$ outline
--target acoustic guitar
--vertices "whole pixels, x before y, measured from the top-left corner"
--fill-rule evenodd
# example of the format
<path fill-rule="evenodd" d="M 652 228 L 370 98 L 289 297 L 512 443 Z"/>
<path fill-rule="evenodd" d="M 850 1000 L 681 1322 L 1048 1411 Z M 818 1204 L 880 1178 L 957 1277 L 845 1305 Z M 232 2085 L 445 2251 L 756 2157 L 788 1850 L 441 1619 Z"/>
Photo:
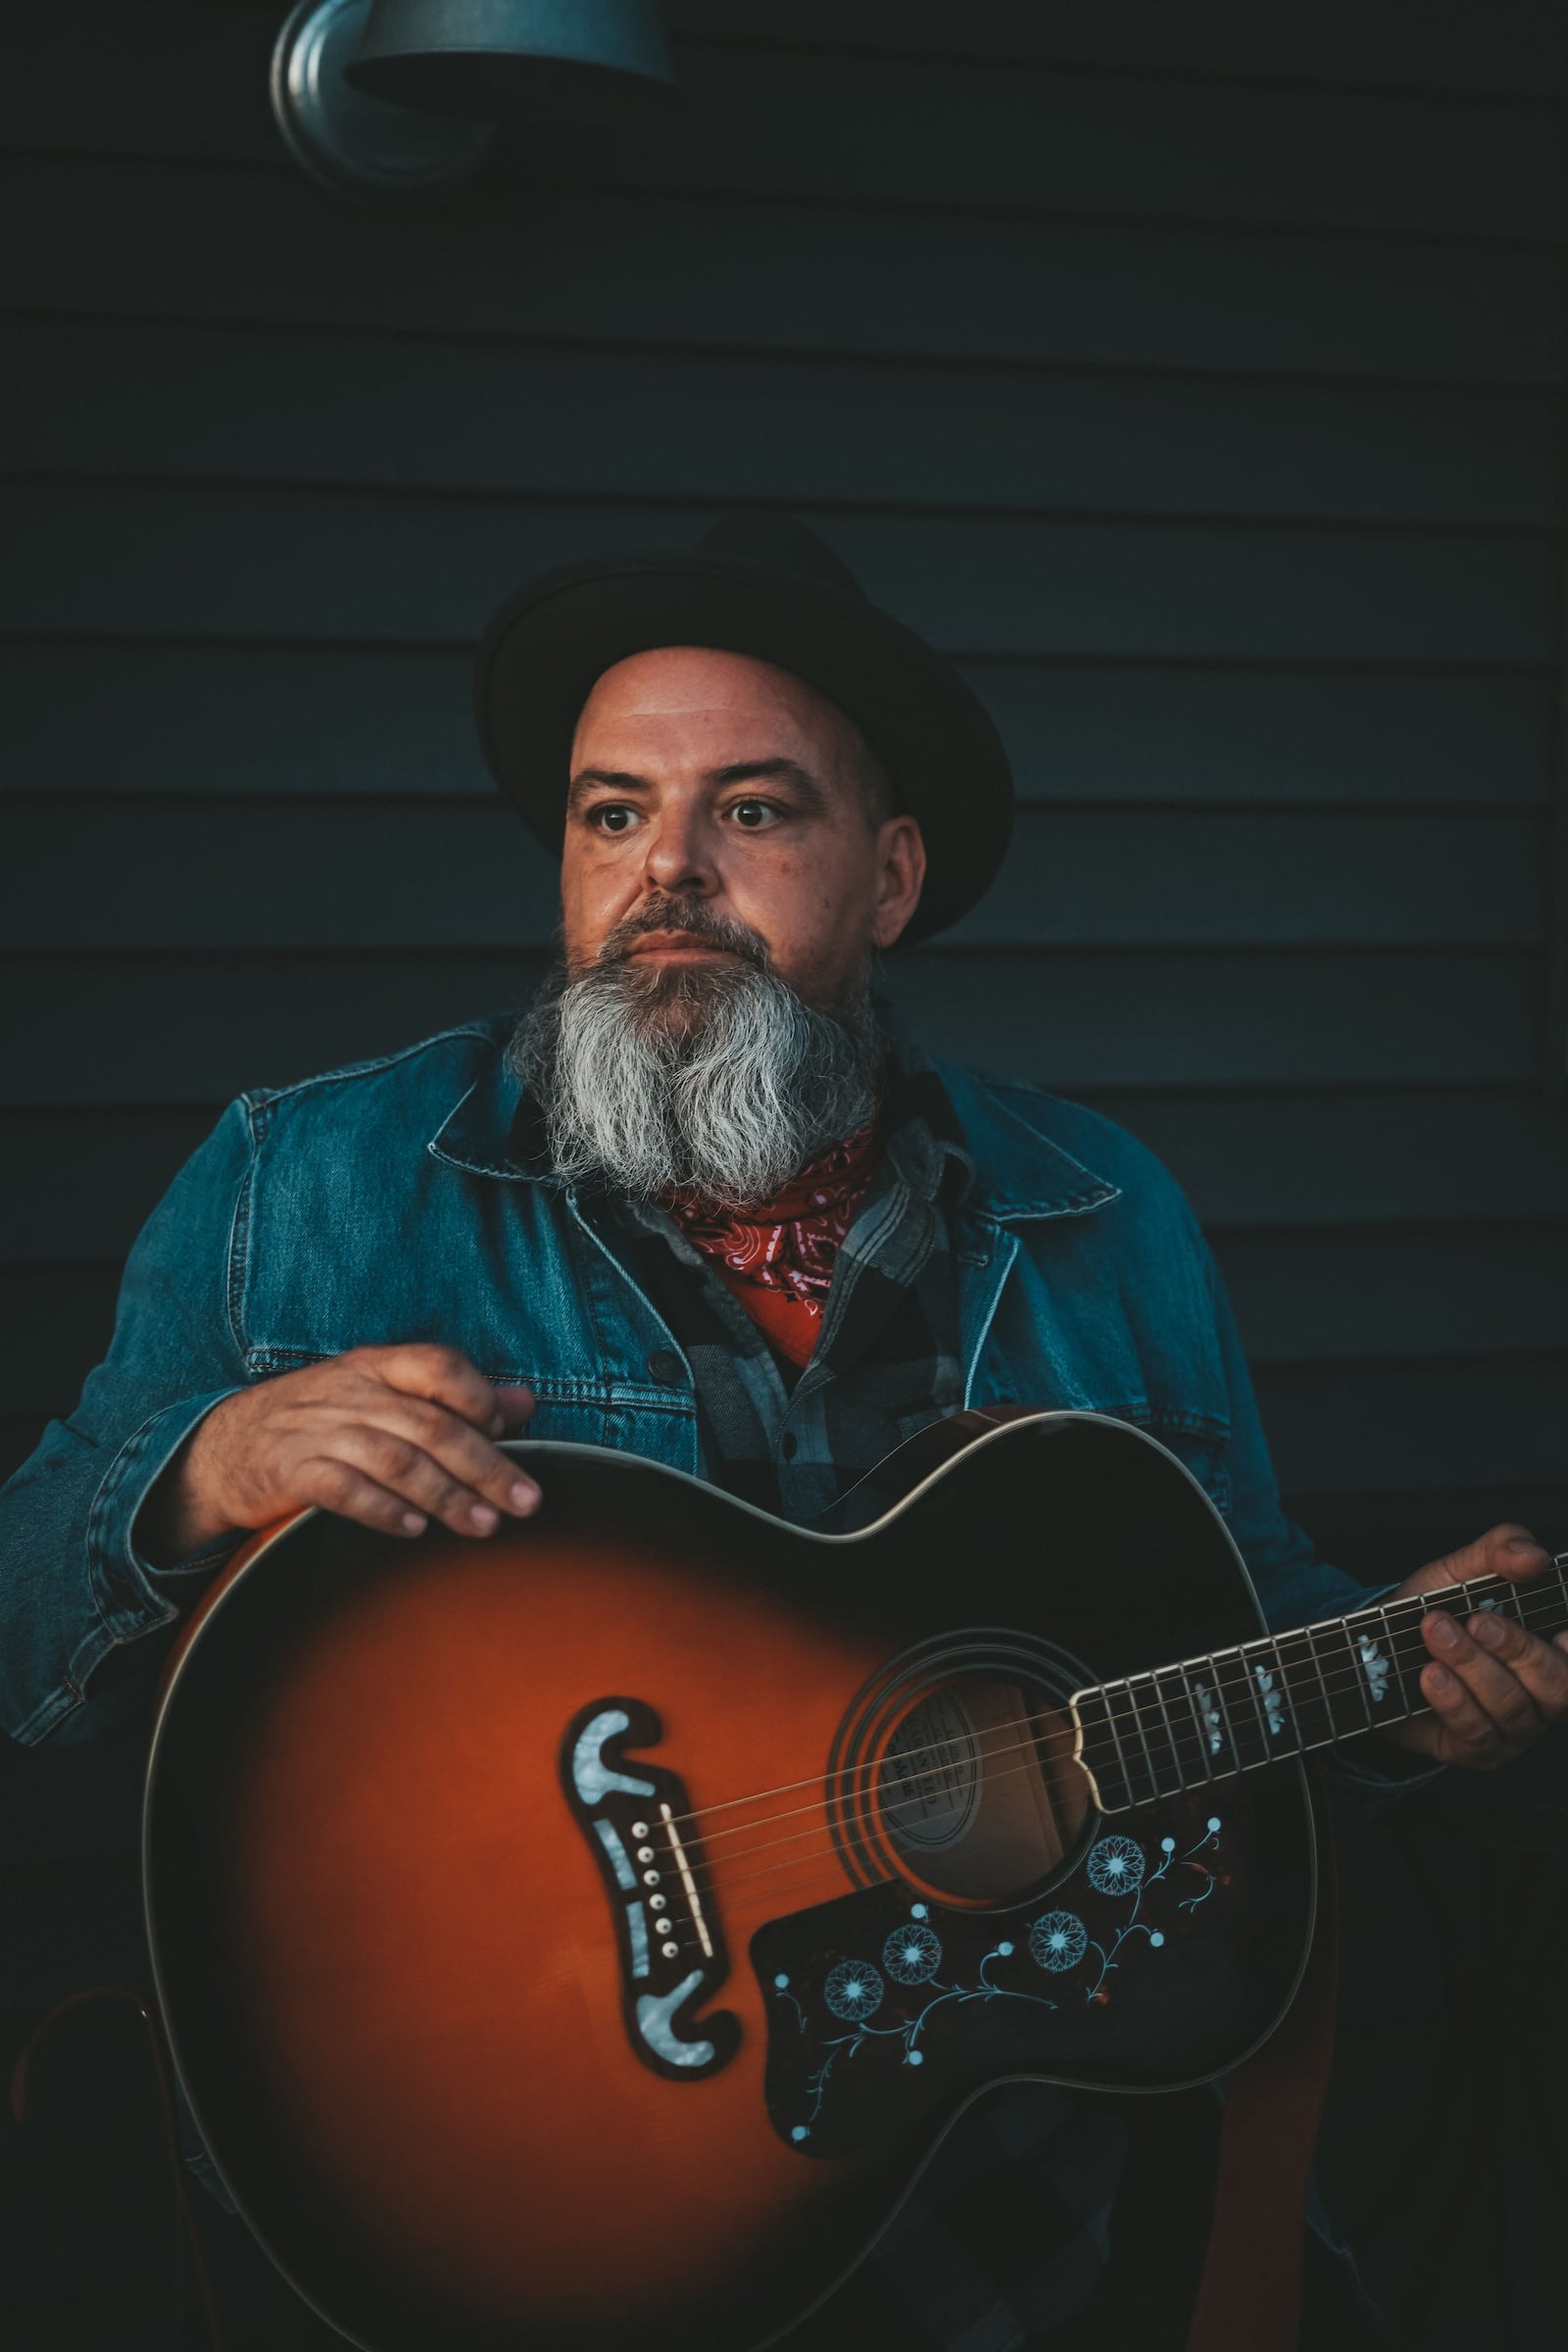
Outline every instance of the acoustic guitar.
<path fill-rule="evenodd" d="M 252 1540 L 203 1600 L 166 1676 L 145 1788 L 144 1882 L 156 1985 L 179 2074 L 219 2173 L 279 2269 L 353 2343 L 392 2352 L 749 2352 L 783 2335 L 852 2270 L 967 2104 L 1019 2078 L 1126 2093 L 1185 2086 L 1234 2067 L 1269 2034 L 1292 2000 L 1313 1929 L 1315 1849 L 1299 1756 L 1416 1712 L 1423 1609 L 1497 1606 L 1552 1631 L 1568 1622 L 1568 1566 L 1521 1591 L 1496 1580 L 1269 1636 L 1224 1521 L 1179 1460 L 1135 1427 L 1086 1412 L 1048 1412 L 1002 1421 L 964 1414 L 892 1458 L 908 1492 L 860 1535 L 831 1538 L 782 1524 L 683 1474 L 612 1451 L 535 1441 L 516 1446 L 545 1494 L 538 1516 L 474 1544 L 434 1532 L 404 1544 L 311 1511 Z"/>

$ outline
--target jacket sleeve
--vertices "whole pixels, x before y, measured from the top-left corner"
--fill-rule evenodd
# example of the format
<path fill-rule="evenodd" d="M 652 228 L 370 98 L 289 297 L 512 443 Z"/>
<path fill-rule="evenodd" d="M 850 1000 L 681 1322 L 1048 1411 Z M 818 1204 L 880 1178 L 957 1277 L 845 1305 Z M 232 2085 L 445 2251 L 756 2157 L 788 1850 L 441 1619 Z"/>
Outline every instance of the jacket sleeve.
<path fill-rule="evenodd" d="M 48 1427 L 36 1450 L 0 1492 L 0 1728 L 26 1745 L 53 1734 L 85 1739 L 109 1728 L 144 1697 L 165 1646 L 146 1638 L 173 1622 L 233 1545 L 229 1542 L 157 1571 L 135 1549 L 136 1514 L 160 1473 L 212 1406 L 247 1383 L 237 1309 L 253 1148 L 248 1108 L 238 1102 L 183 1168 L 142 1231 L 126 1262 L 109 1355 L 89 1376 L 75 1411 Z"/>

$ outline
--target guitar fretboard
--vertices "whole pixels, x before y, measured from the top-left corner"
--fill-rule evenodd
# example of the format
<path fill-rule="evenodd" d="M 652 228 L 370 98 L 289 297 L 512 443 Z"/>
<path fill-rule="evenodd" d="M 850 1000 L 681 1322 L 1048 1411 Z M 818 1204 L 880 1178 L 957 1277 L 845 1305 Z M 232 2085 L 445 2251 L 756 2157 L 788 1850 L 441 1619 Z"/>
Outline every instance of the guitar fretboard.
<path fill-rule="evenodd" d="M 1352 1740 L 1431 1709 L 1419 1686 L 1420 1671 L 1433 1660 L 1420 1632 L 1422 1619 L 1437 1609 L 1460 1618 L 1482 1610 L 1496 1611 L 1548 1638 L 1568 1627 L 1568 1552 L 1542 1577 L 1520 1585 L 1492 1577 L 1362 1610 L 1079 1690 L 1070 1704 L 1081 1733 L 1081 1759 L 1094 1776 L 1102 1811 L 1113 1812 L 1271 1763 L 1278 1758 Z"/>

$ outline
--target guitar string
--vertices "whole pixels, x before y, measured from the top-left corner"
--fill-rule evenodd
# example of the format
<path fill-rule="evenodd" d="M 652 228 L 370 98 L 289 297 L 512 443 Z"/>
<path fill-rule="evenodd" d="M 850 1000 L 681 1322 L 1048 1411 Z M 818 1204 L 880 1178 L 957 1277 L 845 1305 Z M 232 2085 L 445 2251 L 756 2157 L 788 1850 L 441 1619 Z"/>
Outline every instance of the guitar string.
<path fill-rule="evenodd" d="M 727 1923 L 744 1914 L 747 1905 L 759 1899 L 754 1892 L 735 1899 L 734 1890 L 742 1886 L 755 1888 L 759 1881 L 776 1878 L 780 1872 L 799 1874 L 808 1880 L 831 1868 L 844 1871 L 843 1859 L 839 1845 L 830 1841 L 807 1853 L 795 1854 L 756 1870 L 734 1873 L 726 1866 L 719 1893 L 723 1917 Z M 988 1785 L 1031 1769 L 1027 1762 L 989 1776 Z M 873 1883 L 878 1885 L 898 1883 L 893 1879 L 873 1873 Z M 772 1889 L 766 1899 L 770 1906 L 780 1889 Z M 887 1807 L 883 1806 L 879 1826 L 885 1828 Z M 812 1836 L 813 1830 L 797 1833 L 798 1838 Z M 863 1817 L 856 1826 L 864 1830 Z M 933 1893 L 932 1899 L 941 1901 L 940 1894 Z M 1017 1752 L 1009 1748 L 1003 1753 Z"/>
<path fill-rule="evenodd" d="M 759 1899 L 755 1893 L 741 1896 L 737 1905 L 732 1898 L 736 1886 L 754 1886 L 758 1881 L 776 1877 L 781 1872 L 796 1873 L 796 1883 L 805 1883 L 832 1868 L 843 1869 L 843 1860 L 838 1844 L 830 1842 L 810 1853 L 797 1854 L 757 1870 L 734 1874 L 726 1863 L 723 1891 L 725 1916 L 732 1920 L 739 1916 L 744 1917 L 747 1907 Z M 879 1799 L 874 1788 L 868 1788 L 858 1793 L 868 1801 L 857 1807 L 858 1818 L 855 1826 L 864 1831 L 867 1815 L 875 1816 L 876 1826 L 887 1832 L 889 1813 L 905 1809 L 910 1800 L 906 1798 Z M 1030 1769 L 1039 1761 L 1036 1741 L 1032 1740 L 981 1751 L 989 1759 L 1008 1754 L 1029 1752 L 1029 1761 L 987 1776 L 987 1786 Z M 1281 1750 L 1263 1751 L 1251 1766 L 1240 1761 L 1240 1747 L 1233 1741 L 1230 1746 L 1239 1759 L 1235 1765 L 1225 1767 L 1212 1778 L 1230 1778 L 1287 1756 L 1303 1752 L 1313 1745 L 1334 1744 L 1330 1741 L 1306 1742 Z M 1151 1802 L 1183 1792 L 1200 1794 L 1210 1779 L 1207 1771 L 1187 1780 L 1178 1742 L 1171 1737 L 1170 1747 L 1173 1759 L 1185 1775 L 1181 1789 L 1161 1791 L 1154 1784 L 1148 1798 L 1134 1801 Z M 1417 1714 L 1430 1714 L 1433 1710 L 1419 1699 L 1401 1714 L 1381 1719 L 1390 1723 L 1406 1720 Z M 794 1843 L 812 1835 L 808 1827 L 788 1838 L 769 1841 L 773 1844 Z M 765 1915 L 785 1887 L 771 1889 L 763 1901 Z M 880 1886 L 899 1884 L 897 1878 L 874 1875 L 870 1884 Z M 1521 1601 L 1548 1596 L 1525 1592 L 1514 1594 Z M 745 1858 L 747 1852 L 765 1850 L 759 1846 L 729 1858 L 731 1862 Z M 1418 1651 L 1428 1663 L 1433 1662 L 1421 1643 Z M 1363 1730 L 1381 1728 L 1376 1720 L 1372 1725 L 1359 1727 Z M 855 1769 L 870 1771 L 875 1768 L 868 1765 Z M 1196 1751 L 1200 1757 L 1202 1752 L 1200 1743 Z M 1131 1775 L 1125 1775 L 1131 1788 Z M 938 1890 L 934 1899 L 942 1900 Z M 669 1925 L 678 1925 L 672 1917 Z M 991 1727 L 999 1731 L 1005 1726 Z"/>
<path fill-rule="evenodd" d="M 1185 1748 L 1172 1738 L 1167 1751 L 1181 1778 L 1176 1789 L 1161 1789 L 1151 1766 L 1149 1797 L 1139 1799 L 1132 1776 L 1124 1773 L 1134 1802 L 1152 1802 L 1185 1792 L 1198 1794 L 1215 1779 L 1230 1778 L 1333 1741 L 1301 1741 L 1286 1747 L 1266 1749 L 1250 1762 L 1240 1761 L 1240 1750 L 1233 1741 L 1231 1751 L 1239 1760 L 1212 1773 L 1200 1743 L 1189 1733 Z M 814 1820 L 790 1836 L 746 1848 L 724 1860 L 723 1893 L 727 1907 L 734 1888 L 787 1871 L 837 1860 L 839 1847 L 832 1840 L 812 1853 L 793 1854 L 755 1870 L 736 1872 L 732 1864 L 782 1845 L 794 1845 L 817 1836 L 822 1826 L 815 1807 L 808 1808 Z M 863 1833 L 869 1820 L 887 1832 L 890 1816 L 907 1809 L 910 1798 L 882 1798 L 872 1787 L 858 1792 L 854 1828 Z M 1024 1754 L 1028 1761 L 985 1776 L 987 1787 L 1030 1769 L 1039 1761 L 1035 1740 L 1007 1743 L 980 1751 L 988 1763 L 1008 1755 Z M 1390 1724 L 1434 1711 L 1422 1701 L 1381 1720 Z M 1360 1730 L 1382 1728 L 1377 1722 Z"/>
<path fill-rule="evenodd" d="M 796 1855 L 760 1869 L 734 1875 L 726 1868 L 721 1887 L 717 1891 L 724 1923 L 731 1927 L 775 1915 L 778 1897 L 833 1871 L 846 1880 L 848 1875 L 838 1844 L 828 1843 L 810 1853 Z M 794 1874 L 762 1895 L 759 1890 L 759 1882 L 777 1878 L 780 1872 Z M 872 1873 L 869 1884 L 880 1886 L 901 1884 L 899 1877 Z M 991 1776 L 993 1782 L 1029 1769 L 1027 1763 Z M 940 1904 L 944 1899 L 939 1889 L 931 1888 L 928 1899 Z M 750 1890 L 737 1898 L 734 1891 L 740 1886 Z M 691 1949 L 700 1949 L 693 1930 Z M 683 1917 L 679 1926 L 692 1927 L 691 1921 Z M 845 1891 L 856 1890 L 853 1880 Z"/>
<path fill-rule="evenodd" d="M 1230 1644 L 1218 1652 L 1199 1654 L 1155 1670 L 1142 1670 L 1130 1676 L 1109 1678 L 1107 1683 L 1086 1687 L 1092 1693 L 1142 1680 L 1152 1672 L 1182 1672 L 1207 1664 L 1213 1666 L 1240 1661 L 1246 1651 L 1295 1641 L 1312 1642 L 1314 1636 L 1332 1629 L 1343 1630 L 1348 1640 L 1351 1624 L 1415 1609 L 1417 1625 L 1426 1615 L 1438 1613 L 1440 1604 L 1429 1595 L 1412 1595 L 1403 1600 L 1387 1602 L 1374 1609 L 1348 1612 L 1345 1617 L 1318 1621 L 1315 1625 L 1250 1638 L 1246 1644 Z M 1444 1614 L 1475 1613 L 1480 1603 L 1457 1597 L 1483 1587 L 1492 1588 L 1489 1597 L 1508 1596 L 1521 1606 L 1526 1599 L 1547 1599 L 1551 1609 L 1561 1610 L 1568 1623 L 1568 1587 L 1563 1597 L 1530 1585 L 1520 1588 L 1494 1576 L 1447 1588 L 1456 1604 L 1441 1608 Z M 752 1792 L 688 1811 L 675 1818 L 684 1825 L 716 1813 L 803 1788 L 820 1787 L 841 1774 L 829 1773 Z M 939 1747 L 962 1744 L 971 1735 L 963 1734 L 949 1740 L 922 1743 L 922 1752 L 933 1752 Z M 1391 1635 L 1385 1622 L 1383 1640 L 1402 1640 L 1402 1633 Z M 843 1778 L 864 1767 L 858 1764 L 841 1769 Z M 1354 1665 L 1347 1683 L 1355 1683 L 1362 1670 Z M 744 1827 L 766 1826 L 755 1822 Z"/>
<path fill-rule="evenodd" d="M 733 1864 L 782 1844 L 794 1844 L 817 1835 L 821 1824 L 818 1809 L 811 1806 L 812 1823 L 785 1838 L 767 1841 L 722 1859 L 723 1886 L 726 1902 L 733 1887 L 816 1860 L 837 1859 L 840 1850 L 835 1840 L 818 1849 L 816 1856 L 794 1855 L 751 1871 L 736 1871 Z M 1298 1745 L 1262 1752 L 1251 1766 L 1242 1763 L 1211 1776 L 1206 1769 L 1194 1769 L 1202 1763 L 1203 1751 L 1194 1733 L 1187 1734 L 1191 1756 L 1185 1764 L 1178 1741 L 1169 1738 L 1167 1751 L 1184 1778 L 1176 1789 L 1160 1789 L 1150 1768 L 1151 1788 L 1149 1798 L 1134 1801 L 1150 1802 L 1183 1793 L 1201 1793 L 1212 1778 L 1229 1777 L 1303 1751 Z M 906 1809 L 911 1800 L 904 1797 L 884 1798 L 870 1786 L 855 1793 L 855 1818 L 849 1826 L 863 1835 L 869 1823 L 886 1832 L 890 1815 Z M 1034 1740 L 1005 1743 L 980 1751 L 987 1763 L 1010 1755 L 1024 1755 L 1027 1761 L 984 1775 L 984 1788 L 1030 1770 L 1039 1760 Z M 1407 1720 L 1412 1714 L 1433 1712 L 1423 1703 L 1386 1720 L 1393 1722 Z M 1125 1774 L 1132 1789 L 1131 1776 Z"/>
<path fill-rule="evenodd" d="M 1140 1768 L 1136 1746 L 1148 1747 L 1147 1735 L 1152 1735 L 1161 1760 L 1168 1756 L 1179 1777 L 1179 1787 L 1199 1788 L 1214 1778 L 1264 1765 L 1275 1758 L 1378 1729 L 1384 1723 L 1406 1719 L 1411 1712 L 1432 1712 L 1423 1700 L 1406 1710 L 1405 1716 L 1371 1716 L 1370 1720 L 1335 1733 L 1331 1740 L 1311 1742 L 1301 1739 L 1298 1721 L 1293 1724 L 1291 1744 L 1278 1748 L 1267 1743 L 1260 1715 L 1251 1716 L 1257 1702 L 1248 1682 L 1240 1681 L 1230 1687 L 1226 1716 L 1244 1689 L 1249 1692 L 1249 1714 L 1243 1718 L 1254 1725 L 1244 1737 L 1249 1745 L 1255 1730 L 1260 1744 L 1258 1754 L 1249 1763 L 1243 1756 L 1244 1741 L 1231 1733 L 1226 1744 L 1238 1762 L 1213 1770 L 1211 1741 L 1206 1749 L 1195 1722 L 1179 1734 L 1163 1716 L 1143 1712 L 1143 1693 L 1128 1691 L 1134 1710 L 1118 1718 L 1118 1734 L 1125 1734 L 1126 1745 L 1116 1734 L 1091 1743 L 1086 1738 L 1080 1760 L 1102 1779 L 1112 1769 L 1134 1794 L 1138 1778 L 1148 1775 L 1152 1796 L 1162 1793 L 1152 1758 L 1147 1752 Z M 973 1743 L 967 1734 L 960 1741 L 931 1742 L 930 1748 L 968 1743 L 976 1760 L 982 1764 L 1004 1754 L 1030 1752 L 1036 1764 L 1048 1761 L 1053 1747 L 1059 1753 L 1062 1741 L 1071 1739 L 1076 1746 L 1076 1736 L 1039 1731 L 1026 1741 L 987 1746 L 983 1737 Z M 910 1783 L 941 1776 L 951 1767 L 937 1764 L 902 1777 L 900 1795 L 879 1799 L 884 1813 L 906 1809 L 924 1800 L 906 1792 Z M 702 1838 L 702 1849 L 716 1843 L 719 1837 L 741 1835 L 808 1813 L 815 1820 L 819 1807 L 809 1804 Z M 727 1869 L 733 1862 L 812 1834 L 810 1826 L 784 1838 L 762 1840 L 722 1858 Z M 1423 1665 L 1434 1662 L 1418 1637 L 1414 1643 L 1405 1642 L 1403 1658 L 1397 1660 L 1403 1685 L 1405 1670 L 1419 1658 Z M 1348 1674 L 1337 1677 L 1341 1691 L 1354 1686 L 1366 1706 L 1366 1686 L 1361 1669 L 1353 1666 Z M 864 1761 L 832 1778 L 848 1779 L 857 1773 L 866 1776 L 885 1768 L 885 1759 Z M 1027 1727 L 1031 1719 L 1026 1717 L 988 1727 L 993 1734 Z M 858 1802 L 874 1793 L 866 1781 L 851 1795 Z M 1306 1704 L 1318 1703 L 1321 1695 L 1308 1685 L 1304 1697 Z"/>
<path fill-rule="evenodd" d="M 1152 1733 L 1161 1752 L 1178 1750 L 1178 1739 L 1160 1711 L 1152 1674 L 1182 1674 L 1184 1684 L 1191 1680 L 1189 1670 L 1208 1665 L 1226 1707 L 1246 1690 L 1250 1709 L 1255 1717 L 1260 1703 L 1248 1668 L 1268 1662 L 1262 1657 L 1248 1658 L 1243 1652 L 1255 1646 L 1250 1643 L 1229 1650 L 1091 1687 L 1091 1694 L 1101 1693 L 1105 1699 L 1105 1728 L 1098 1732 L 1090 1723 L 1083 1726 L 1081 1749 L 1077 1729 L 1040 1730 L 1029 1743 L 1039 1755 L 1065 1749 L 1095 1772 L 1114 1768 L 1126 1778 L 1126 1757 L 1117 1734 L 1124 1732 L 1131 1740 Z M 1305 1686 L 1298 1702 L 1284 1694 L 1293 1703 L 1309 1707 L 1332 1694 L 1340 1698 L 1355 1689 L 1365 1698 L 1367 1684 L 1365 1668 L 1352 1657 L 1348 1667 L 1332 1667 L 1315 1655 L 1311 1636 L 1333 1626 L 1348 1642 L 1351 1639 L 1348 1620 L 1324 1620 L 1315 1628 L 1299 1629 L 1275 1637 L 1259 1637 L 1255 1647 L 1268 1651 L 1294 1640 L 1308 1643 L 1310 1676 L 1299 1666 Z M 1427 1615 L 1456 1613 L 1452 1608 L 1438 1609 L 1423 1595 L 1386 1605 L 1380 1616 L 1396 1609 L 1417 1611 L 1411 1626 L 1382 1633 L 1392 1663 L 1404 1679 L 1409 1665 L 1436 1663 L 1417 1630 Z M 714 1813 L 802 1788 L 825 1788 L 837 1780 L 850 1781 L 855 1775 L 886 1769 L 889 1759 L 886 1755 L 824 1774 L 689 1811 L 672 1818 L 683 1827 Z M 1517 1622 L 1532 1631 L 1524 1606 L 1531 1600 L 1545 1600 L 1549 1606 L 1534 1620 L 1539 1625 L 1563 1608 L 1556 1594 L 1512 1587 L 1499 1579 L 1471 1580 L 1471 1585 L 1494 1584 L 1516 1602 Z M 722 1830 L 699 1833 L 705 1848 L 730 1837 L 745 1835 L 818 1808 L 812 1802 Z M 947 1748 L 974 1745 L 975 1734 L 969 1733 L 922 1743 L 911 1752 L 926 1757 Z M 935 1763 L 902 1776 L 905 1784 L 939 1776 L 951 1767 Z M 993 1732 L 1026 1728 L 1035 1718 L 1023 1715 L 983 1729 Z M 1335 1736 L 1353 1739 L 1357 1733 L 1379 1728 L 1376 1716 Z M 1109 1703 L 1111 1692 L 1128 1697 L 1130 1711 L 1117 1716 Z M 1195 1721 L 1190 1736 L 1200 1758 L 1205 1753 Z M 1172 1693 L 1172 1704 L 1182 1707 L 1182 1693 Z M 1154 1709 L 1145 1712 L 1145 1696 L 1154 1700 Z M 1148 1679 L 1148 1692 L 1132 1688 Z M 1282 1671 L 1291 1672 L 1282 1656 L 1277 1661 Z M 1456 1594 L 1469 1592 L 1470 1586 L 1452 1589 Z M 988 1752 L 981 1743 L 977 1752 L 983 1758 Z M 1234 1737 L 1228 1743 L 1240 1753 Z M 1350 1612 L 1352 1621 L 1366 1613 Z"/>
<path fill-rule="evenodd" d="M 756 1870 L 735 1874 L 726 1863 L 722 1890 L 725 1917 L 731 1921 L 745 1918 L 750 1907 L 761 1901 L 760 1917 L 770 1916 L 779 1894 L 834 1869 L 844 1873 L 843 1857 L 836 1842 L 830 1842 L 809 1853 L 797 1854 Z M 856 1827 L 864 1832 L 868 1816 L 875 1818 L 876 1826 L 886 1830 L 888 1812 L 902 1808 L 906 1799 L 879 1800 L 874 1789 L 868 1788 L 860 1793 L 869 1801 L 858 1807 Z M 1211 1776 L 1216 1779 L 1238 1777 L 1243 1773 L 1301 1752 L 1312 1745 L 1334 1744 L 1330 1740 L 1262 1753 L 1250 1765 L 1239 1760 Z M 1182 1793 L 1200 1794 L 1210 1782 L 1207 1770 L 1184 1781 L 1179 1789 L 1163 1790 L 1152 1785 L 1148 1798 L 1133 1797 L 1135 1802 L 1146 1803 Z M 780 1871 L 796 1875 L 762 1898 L 756 1892 L 757 1882 L 777 1877 Z M 1029 1761 L 987 1776 L 988 1785 L 1030 1769 L 1035 1757 Z M 1391 1723 L 1409 1719 L 1414 1714 L 1430 1714 L 1433 1710 L 1420 1700 L 1400 1714 L 1384 1719 Z M 993 1757 L 1034 1748 L 1034 1741 L 1015 1743 L 989 1751 Z M 870 1884 L 880 1886 L 899 1884 L 898 1878 L 874 1874 Z M 794 1838 L 774 1842 L 794 1842 L 814 1834 L 809 1829 L 797 1833 Z M 734 1900 L 735 1887 L 750 1886 L 752 1891 Z M 1171 1750 L 1181 1770 L 1176 1741 L 1171 1740 Z M 1240 1749 L 1233 1741 L 1232 1752 L 1240 1758 Z M 942 1901 L 938 1889 L 933 1898 Z M 1375 1724 L 1361 1729 L 1380 1728 Z"/>
<path fill-rule="evenodd" d="M 734 1871 L 733 1864 L 766 1848 L 760 1846 L 728 1858 L 723 1867 L 726 1897 L 731 1888 L 793 1867 L 813 1857 L 799 1855 L 750 1871 Z M 889 1812 L 902 1807 L 902 1800 L 878 1800 L 874 1790 L 864 1792 L 871 1802 L 859 1809 L 851 1829 L 863 1835 L 869 1823 L 886 1832 Z M 1029 1760 L 986 1775 L 985 1788 L 1031 1769 Z M 818 1835 L 819 1821 L 794 1834 L 791 1838 L 769 1842 L 773 1844 L 792 1843 Z M 994 1757 L 1025 1753 L 1033 1742 L 1017 1742 L 990 1751 Z M 823 1859 L 840 1851 L 835 1841 L 819 1850 Z"/>

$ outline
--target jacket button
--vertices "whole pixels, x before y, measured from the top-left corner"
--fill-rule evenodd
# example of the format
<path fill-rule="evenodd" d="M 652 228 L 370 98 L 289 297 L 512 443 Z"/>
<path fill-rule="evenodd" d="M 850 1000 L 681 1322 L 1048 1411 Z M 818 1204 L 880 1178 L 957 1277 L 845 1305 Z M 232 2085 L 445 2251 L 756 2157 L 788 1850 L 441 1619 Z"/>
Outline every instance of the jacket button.
<path fill-rule="evenodd" d="M 650 1377 L 658 1384 L 671 1387 L 681 1385 L 683 1380 L 683 1368 L 680 1357 L 670 1349 L 660 1349 L 653 1352 L 647 1360 L 647 1370 Z"/>

